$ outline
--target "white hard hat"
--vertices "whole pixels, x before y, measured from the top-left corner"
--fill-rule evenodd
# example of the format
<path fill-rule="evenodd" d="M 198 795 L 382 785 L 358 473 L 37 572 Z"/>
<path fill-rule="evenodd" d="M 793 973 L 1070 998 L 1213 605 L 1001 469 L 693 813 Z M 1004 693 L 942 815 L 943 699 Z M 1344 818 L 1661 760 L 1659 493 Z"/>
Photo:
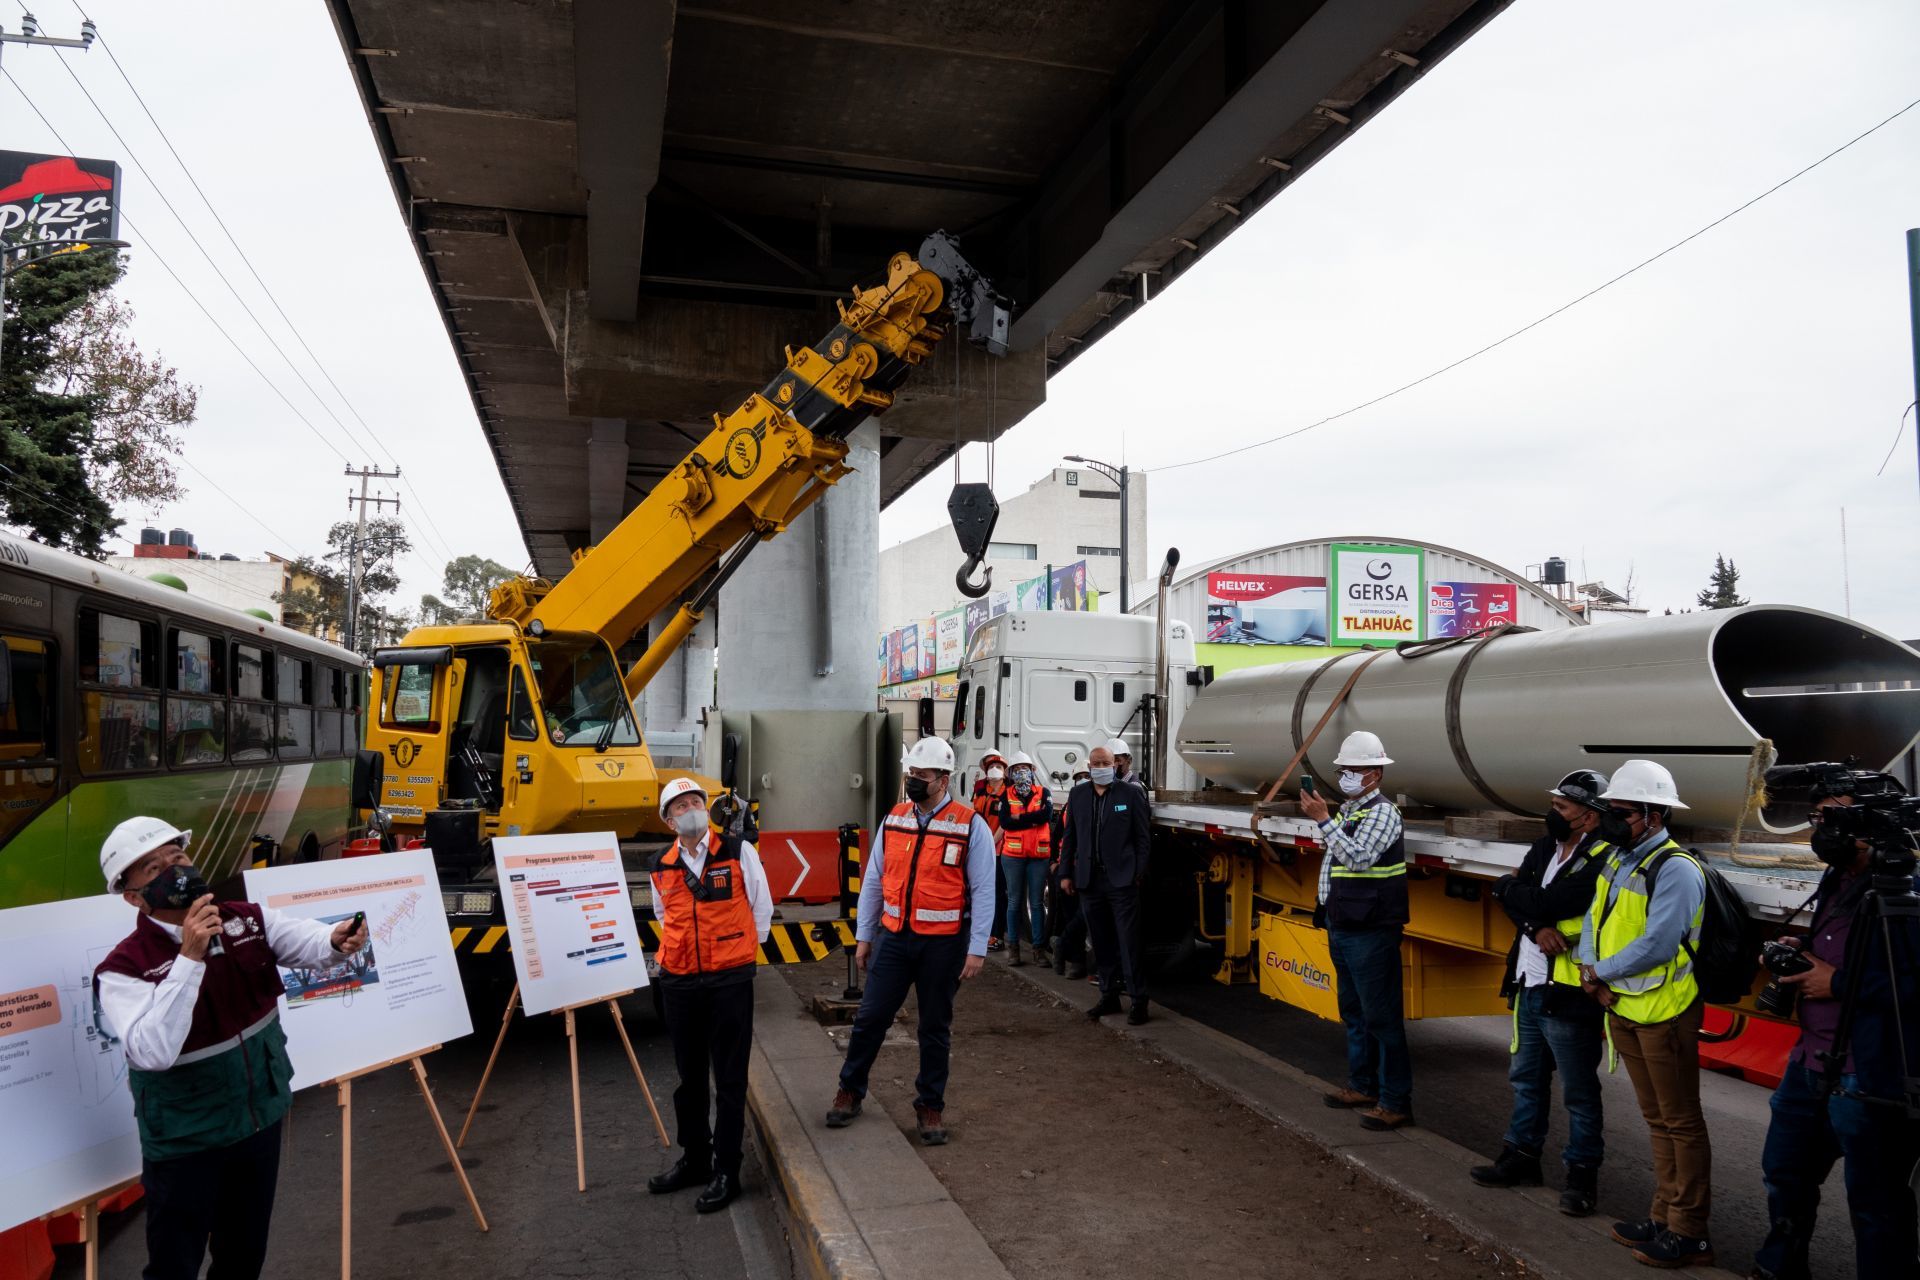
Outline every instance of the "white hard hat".
<path fill-rule="evenodd" d="M 1030 754 L 1023 751 L 1015 752 L 1008 762 L 1009 769 L 1023 766 L 1030 767 L 1036 767 L 1036 762 Z"/>
<path fill-rule="evenodd" d="M 117 824 L 103 844 L 100 854 L 101 869 L 110 890 L 117 890 L 121 878 L 139 860 L 160 847 L 178 841 L 185 843 L 192 835 L 191 829 L 181 830 L 158 818 L 147 816 L 136 816 Z"/>
<path fill-rule="evenodd" d="M 1104 748 L 1117 757 L 1121 755 L 1131 756 L 1134 750 L 1123 737 L 1115 736 L 1103 744 Z"/>
<path fill-rule="evenodd" d="M 1610 784 L 1602 794 L 1600 799 L 1657 805 L 1672 809 L 1686 809 L 1690 807 L 1679 800 L 1673 776 L 1667 768 L 1650 760 L 1633 759 L 1625 762 L 1612 776 Z"/>
<path fill-rule="evenodd" d="M 917 739 L 902 756 L 902 767 L 930 769 L 951 773 L 955 762 L 953 749 L 947 741 L 937 736 L 928 736 Z"/>
<path fill-rule="evenodd" d="M 1382 741 L 1376 734 L 1368 731 L 1355 731 L 1347 736 L 1333 761 L 1334 765 L 1352 767 L 1380 767 L 1392 764 L 1393 760 L 1386 755 Z"/>
<path fill-rule="evenodd" d="M 704 800 L 706 796 L 705 788 L 692 777 L 681 776 L 672 780 L 661 789 L 658 809 L 661 817 L 665 818 L 670 804 L 679 797 L 691 793 L 701 795 Z"/>

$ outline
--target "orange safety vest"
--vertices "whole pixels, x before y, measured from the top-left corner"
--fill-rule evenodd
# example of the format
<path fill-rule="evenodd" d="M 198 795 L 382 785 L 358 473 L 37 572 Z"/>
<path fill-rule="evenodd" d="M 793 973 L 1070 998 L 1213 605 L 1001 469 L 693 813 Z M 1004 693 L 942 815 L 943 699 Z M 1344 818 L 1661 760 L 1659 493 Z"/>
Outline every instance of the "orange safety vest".
<path fill-rule="evenodd" d="M 1003 832 L 1003 842 L 1000 851 L 1004 856 L 1020 858 L 1048 858 L 1051 853 L 1051 838 L 1050 823 L 1037 826 L 1017 829 L 1008 826 Z M 1017 792 L 1009 788 L 1005 796 L 1010 815 L 1024 815 L 1037 811 L 1046 800 L 1048 791 L 1036 782 L 1024 804 L 1019 798 Z"/>
<path fill-rule="evenodd" d="M 968 900 L 967 867 L 973 809 L 962 802 L 950 801 L 932 815 L 922 830 L 912 802 L 898 804 L 883 822 L 882 925 L 896 934 L 906 927 L 921 935 L 940 936 L 958 934 Z"/>
<path fill-rule="evenodd" d="M 664 972 L 680 976 L 718 972 L 757 963 L 757 931 L 739 860 L 740 841 L 725 838 L 716 844 L 710 836 L 707 857 L 695 890 L 677 842 L 654 860 L 655 913 L 662 932 L 656 958 Z"/>
<path fill-rule="evenodd" d="M 973 796 L 973 809 L 987 824 L 990 831 L 997 839 L 1000 833 L 999 822 L 993 811 L 995 803 L 1005 791 L 1004 781 L 1000 792 L 989 792 L 990 783 L 984 779 L 976 781 Z"/>

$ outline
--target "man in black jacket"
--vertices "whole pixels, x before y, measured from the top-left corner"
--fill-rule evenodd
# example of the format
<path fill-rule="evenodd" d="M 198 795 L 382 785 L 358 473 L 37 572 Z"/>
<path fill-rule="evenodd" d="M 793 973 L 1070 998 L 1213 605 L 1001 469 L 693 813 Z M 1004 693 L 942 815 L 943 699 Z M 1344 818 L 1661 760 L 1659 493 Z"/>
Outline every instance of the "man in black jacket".
<path fill-rule="evenodd" d="M 1514 1012 L 1510 1075 L 1515 1100 L 1503 1149 L 1493 1164 L 1469 1171 L 1479 1185 L 1497 1187 L 1542 1185 L 1541 1155 L 1548 1129 L 1553 1073 L 1559 1068 L 1570 1134 L 1564 1152 L 1567 1182 L 1559 1203 L 1562 1213 L 1585 1217 L 1595 1209 L 1598 1168 L 1605 1152 L 1599 1067 L 1603 1045 L 1603 1009 L 1582 991 L 1575 947 L 1608 847 L 1593 834 L 1607 806 L 1600 798 L 1609 780 L 1592 769 L 1571 772 L 1552 790 L 1546 835 L 1532 845 L 1517 874 L 1500 877 L 1492 892 L 1517 927 L 1501 992 Z"/>
<path fill-rule="evenodd" d="M 1139 914 L 1139 890 L 1147 871 L 1150 836 L 1148 804 L 1144 792 L 1136 785 L 1117 779 L 1113 753 L 1104 745 L 1089 752 L 1090 781 L 1076 786 L 1068 796 L 1064 854 L 1060 883 L 1065 894 L 1080 894 L 1099 974 L 1100 999 L 1087 1013 L 1092 1020 L 1120 1010 L 1119 990 L 1123 980 L 1131 1001 L 1127 1022 L 1136 1026 L 1148 1021 L 1148 1001 L 1144 979 Z"/>

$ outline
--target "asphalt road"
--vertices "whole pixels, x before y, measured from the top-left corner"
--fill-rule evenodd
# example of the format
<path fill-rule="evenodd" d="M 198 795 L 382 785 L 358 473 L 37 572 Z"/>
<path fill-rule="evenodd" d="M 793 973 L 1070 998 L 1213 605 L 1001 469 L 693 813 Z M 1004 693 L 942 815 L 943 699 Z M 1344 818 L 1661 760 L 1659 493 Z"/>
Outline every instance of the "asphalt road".
<path fill-rule="evenodd" d="M 720 1215 L 696 1215 L 691 1190 L 665 1198 L 649 1195 L 643 1183 L 679 1153 L 662 1151 L 626 1057 L 604 1008 L 578 1013 L 588 1191 L 576 1191 L 567 1044 L 561 1017 L 517 1015 L 462 1156 L 492 1231 L 480 1235 L 408 1069 L 395 1067 L 355 1081 L 353 1088 L 353 1274 L 357 1280 L 456 1275 L 466 1280 L 519 1280 L 522 1276 L 622 1280 L 635 1275 L 691 1280 L 787 1277 L 790 1267 L 761 1172 L 749 1154 L 742 1198 Z M 333 1088 L 314 1088 L 297 1094 L 283 1159 L 266 1276 L 336 1275 L 340 1249 L 340 1114 Z M 426 1057 L 429 1078 L 450 1131 L 457 1135 L 499 1025 L 504 990 L 475 1016 L 475 1033 Z M 677 1082 L 669 1046 L 647 993 L 621 1002 L 637 1053 L 671 1135 L 671 1093 Z M 102 1275 L 110 1280 L 135 1280 L 144 1265 L 144 1208 L 136 1207 L 103 1222 Z M 61 1248 L 56 1278 L 82 1275 L 80 1250 Z"/>
<path fill-rule="evenodd" d="M 1414 1111 L 1420 1123 L 1453 1141 L 1491 1157 L 1499 1151 L 1512 1099 L 1506 1079 L 1510 1025 L 1506 1018 L 1477 1017 L 1419 1020 L 1407 1026 L 1414 1059 Z M 1713 1149 L 1711 1234 L 1720 1266 L 1744 1275 L 1767 1230 L 1767 1217 L 1759 1161 L 1769 1117 L 1767 1090 L 1736 1077 L 1709 1072 L 1702 1077 L 1702 1096 Z M 1163 982 L 1153 993 L 1160 1002 L 1332 1083 L 1345 1079 L 1345 1040 L 1340 1026 L 1263 996 L 1250 986 L 1229 988 L 1207 981 L 1175 985 Z M 1610 1077 L 1602 1067 L 1607 1153 L 1600 1184 L 1600 1212 L 1619 1218 L 1645 1217 L 1653 1186 L 1648 1138 L 1624 1067 Z M 1846 1217 L 1839 1169 L 1829 1179 L 1813 1249 L 1818 1280 L 1855 1280 L 1853 1244 Z M 1549 1185 L 1560 1186 L 1559 1154 L 1566 1137 L 1565 1111 L 1556 1106 L 1546 1152 Z"/>

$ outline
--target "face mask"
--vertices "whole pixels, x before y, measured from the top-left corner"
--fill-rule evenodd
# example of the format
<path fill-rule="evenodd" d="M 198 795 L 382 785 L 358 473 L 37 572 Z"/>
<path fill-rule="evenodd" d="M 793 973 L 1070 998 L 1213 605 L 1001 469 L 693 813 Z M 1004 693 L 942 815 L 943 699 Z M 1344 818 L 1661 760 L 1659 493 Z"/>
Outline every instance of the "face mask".
<path fill-rule="evenodd" d="M 709 830 L 709 812 L 702 807 L 685 811 L 671 821 L 676 832 L 688 842 L 695 842 Z"/>
<path fill-rule="evenodd" d="M 1342 793 L 1347 796 L 1352 797 L 1362 794 L 1366 789 L 1364 775 L 1350 770 L 1343 770 L 1338 777 L 1337 782 Z"/>
<path fill-rule="evenodd" d="M 908 798 L 916 803 L 923 803 L 929 798 L 930 790 L 930 784 L 926 779 L 909 776 L 905 782 L 905 792 Z"/>
<path fill-rule="evenodd" d="M 164 870 L 141 891 L 141 896 L 154 911 L 183 910 L 191 906 L 196 900 L 210 891 L 209 887 L 192 865 L 175 865 Z"/>
<path fill-rule="evenodd" d="M 997 781 L 1002 779 L 1005 775 L 1005 771 L 997 767 L 990 767 L 986 773 L 986 777 L 990 780 Z"/>
<path fill-rule="evenodd" d="M 1545 816 L 1546 832 L 1557 842 L 1566 842 L 1573 834 L 1572 823 L 1555 808 L 1549 808 Z"/>
<path fill-rule="evenodd" d="M 1636 841 L 1628 816 L 1619 810 L 1609 809 L 1600 819 L 1598 833 L 1607 843 L 1624 848 L 1631 847 Z"/>
<path fill-rule="evenodd" d="M 1012 780 L 1012 785 L 1023 795 L 1031 791 L 1033 784 L 1033 778 L 1031 773 L 1024 770 L 1015 774 Z"/>
<path fill-rule="evenodd" d="M 1116 772 L 1113 767 L 1105 767 L 1095 766 L 1090 769 L 1090 777 L 1092 782 L 1097 785 L 1104 786 L 1109 785 L 1115 780 Z"/>

